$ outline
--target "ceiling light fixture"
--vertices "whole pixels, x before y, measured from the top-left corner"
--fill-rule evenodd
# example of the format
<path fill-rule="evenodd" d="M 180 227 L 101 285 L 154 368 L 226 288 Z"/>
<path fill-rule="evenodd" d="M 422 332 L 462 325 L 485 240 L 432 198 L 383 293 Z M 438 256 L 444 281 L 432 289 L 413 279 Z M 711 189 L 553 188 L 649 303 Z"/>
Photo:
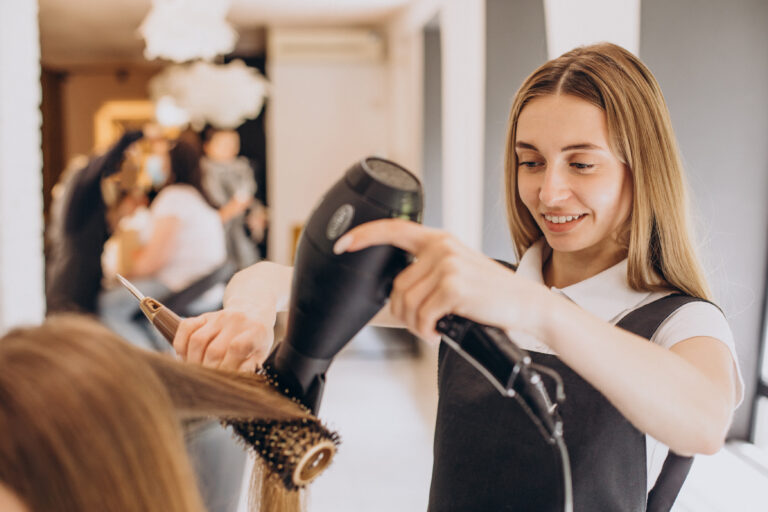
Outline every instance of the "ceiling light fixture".
<path fill-rule="evenodd" d="M 139 31 L 146 44 L 144 55 L 149 60 L 161 58 L 177 62 L 184 62 L 197 59 L 211 60 L 218 55 L 229 53 L 234 49 L 238 34 L 225 18 L 232 0 L 152 0 L 152 7 L 140 26 Z"/>

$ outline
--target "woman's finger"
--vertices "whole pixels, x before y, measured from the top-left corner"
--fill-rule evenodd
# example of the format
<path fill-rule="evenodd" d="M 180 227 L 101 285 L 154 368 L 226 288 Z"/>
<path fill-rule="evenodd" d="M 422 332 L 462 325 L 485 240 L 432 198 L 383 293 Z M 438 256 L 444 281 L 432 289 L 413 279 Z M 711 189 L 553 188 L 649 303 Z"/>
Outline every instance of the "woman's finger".
<path fill-rule="evenodd" d="M 255 361 L 254 368 L 256 363 L 261 363 L 267 356 L 269 352 L 269 345 L 261 341 L 265 335 L 256 333 L 252 330 L 247 330 L 234 337 L 230 342 L 227 350 L 224 356 L 219 363 L 218 368 L 229 370 L 239 370 L 246 363 L 250 361 Z M 261 342 L 255 343 L 258 338 Z"/>
<path fill-rule="evenodd" d="M 436 326 L 439 319 L 448 314 L 455 311 L 458 301 L 458 295 L 453 288 L 452 281 L 452 277 L 438 282 L 429 295 L 425 297 L 418 311 L 414 320 L 413 329 L 417 332 L 419 336 L 426 340 L 439 339 L 439 335 L 436 330 Z"/>
<path fill-rule="evenodd" d="M 439 270 L 433 267 L 429 272 L 424 275 L 420 281 L 411 286 L 408 290 L 404 292 L 400 300 L 402 311 L 402 316 L 400 317 L 409 328 L 415 332 L 419 332 L 417 321 L 420 311 L 423 306 L 425 301 L 434 291 L 439 284 L 441 276 Z"/>
<path fill-rule="evenodd" d="M 173 341 L 173 346 L 177 354 L 184 359 L 186 358 L 190 337 L 194 332 L 205 324 L 208 319 L 204 316 L 205 315 L 183 319 L 180 323 Z"/>
<path fill-rule="evenodd" d="M 201 360 L 201 365 L 212 368 L 217 368 L 228 353 L 231 341 L 230 337 L 223 331 L 219 333 L 208 343 L 203 352 Z"/>
<path fill-rule="evenodd" d="M 202 326 L 191 335 L 187 349 L 186 360 L 191 363 L 202 364 L 205 352 L 209 345 L 219 333 L 221 329 L 216 319 L 211 319 Z"/>
<path fill-rule="evenodd" d="M 334 252 L 338 254 L 357 251 L 369 247 L 379 245 L 392 245 L 417 256 L 429 241 L 427 235 L 434 230 L 417 223 L 400 219 L 381 219 L 357 226 L 338 239 L 334 247 Z"/>
<path fill-rule="evenodd" d="M 429 266 L 426 261 L 418 260 L 409 265 L 395 277 L 390 295 L 390 300 L 391 304 L 390 309 L 395 318 L 404 319 L 405 315 L 403 299 L 404 295 L 416 284 L 424 279 L 429 272 Z"/>
<path fill-rule="evenodd" d="M 252 356 L 241 363 L 237 370 L 237 371 L 241 372 L 250 373 L 254 373 L 258 367 L 262 364 L 263 360 L 260 360 L 258 356 Z"/>

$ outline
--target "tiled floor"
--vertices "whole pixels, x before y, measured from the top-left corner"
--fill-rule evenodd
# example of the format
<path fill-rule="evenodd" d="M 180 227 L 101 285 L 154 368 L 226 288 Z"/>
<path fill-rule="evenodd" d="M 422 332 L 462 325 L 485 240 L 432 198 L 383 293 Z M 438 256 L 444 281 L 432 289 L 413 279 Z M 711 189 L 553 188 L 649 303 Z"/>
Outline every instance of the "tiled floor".
<path fill-rule="evenodd" d="M 377 511 L 426 511 L 432 459 L 432 436 L 437 398 L 436 375 L 436 354 L 425 346 L 419 358 L 402 355 L 386 358 L 381 356 L 389 351 L 371 333 L 364 331 L 334 363 L 328 375 L 328 382 L 320 416 L 342 436 L 342 444 L 332 465 L 312 486 L 309 501 L 310 512 Z"/>

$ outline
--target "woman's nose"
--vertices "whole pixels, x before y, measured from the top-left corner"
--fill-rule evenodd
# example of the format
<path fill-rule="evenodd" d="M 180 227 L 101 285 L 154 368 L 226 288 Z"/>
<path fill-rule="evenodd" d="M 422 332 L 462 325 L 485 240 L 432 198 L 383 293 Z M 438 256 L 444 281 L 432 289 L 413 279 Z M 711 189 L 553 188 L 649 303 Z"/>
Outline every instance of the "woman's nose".
<path fill-rule="evenodd" d="M 554 206 L 570 197 L 571 193 L 569 181 L 566 176 L 564 176 L 556 169 L 549 168 L 544 171 L 543 176 L 543 181 L 539 193 L 539 199 L 543 205 L 550 206 Z"/>

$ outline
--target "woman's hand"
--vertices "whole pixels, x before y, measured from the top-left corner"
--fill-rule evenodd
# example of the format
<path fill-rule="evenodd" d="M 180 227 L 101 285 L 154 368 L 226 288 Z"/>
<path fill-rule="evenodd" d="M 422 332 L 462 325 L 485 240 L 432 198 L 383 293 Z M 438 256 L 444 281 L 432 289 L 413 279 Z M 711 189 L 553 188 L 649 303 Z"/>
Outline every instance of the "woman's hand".
<path fill-rule="evenodd" d="M 265 360 L 271 350 L 274 339 L 274 327 L 278 311 L 284 311 L 287 306 L 292 275 L 292 268 L 269 262 L 260 262 L 236 273 L 227 285 L 224 296 L 224 309 L 183 320 L 178 328 L 173 344 L 178 354 L 187 361 L 210 367 L 251 372 Z"/>
<path fill-rule="evenodd" d="M 414 261 L 395 278 L 390 299 L 390 310 L 395 317 L 401 320 L 410 331 L 426 340 L 440 340 L 435 328 L 438 319 L 449 313 L 457 314 L 478 322 L 504 328 L 525 328 L 524 324 L 535 322 L 534 308 L 530 307 L 534 295 L 538 296 L 543 288 L 523 279 L 516 278 L 514 272 L 484 255 L 465 246 L 450 234 L 412 222 L 396 219 L 386 219 L 366 223 L 351 230 L 337 241 L 333 251 L 337 253 L 357 251 L 371 246 L 389 244 L 400 248 L 414 255 Z"/>
<path fill-rule="evenodd" d="M 179 355 L 188 362 L 199 364 L 207 367 L 252 372 L 267 358 L 273 341 L 273 328 L 274 322 L 249 315 L 243 312 L 223 309 L 215 312 L 205 313 L 199 316 L 185 319 L 181 322 L 173 342 L 174 348 Z"/>

